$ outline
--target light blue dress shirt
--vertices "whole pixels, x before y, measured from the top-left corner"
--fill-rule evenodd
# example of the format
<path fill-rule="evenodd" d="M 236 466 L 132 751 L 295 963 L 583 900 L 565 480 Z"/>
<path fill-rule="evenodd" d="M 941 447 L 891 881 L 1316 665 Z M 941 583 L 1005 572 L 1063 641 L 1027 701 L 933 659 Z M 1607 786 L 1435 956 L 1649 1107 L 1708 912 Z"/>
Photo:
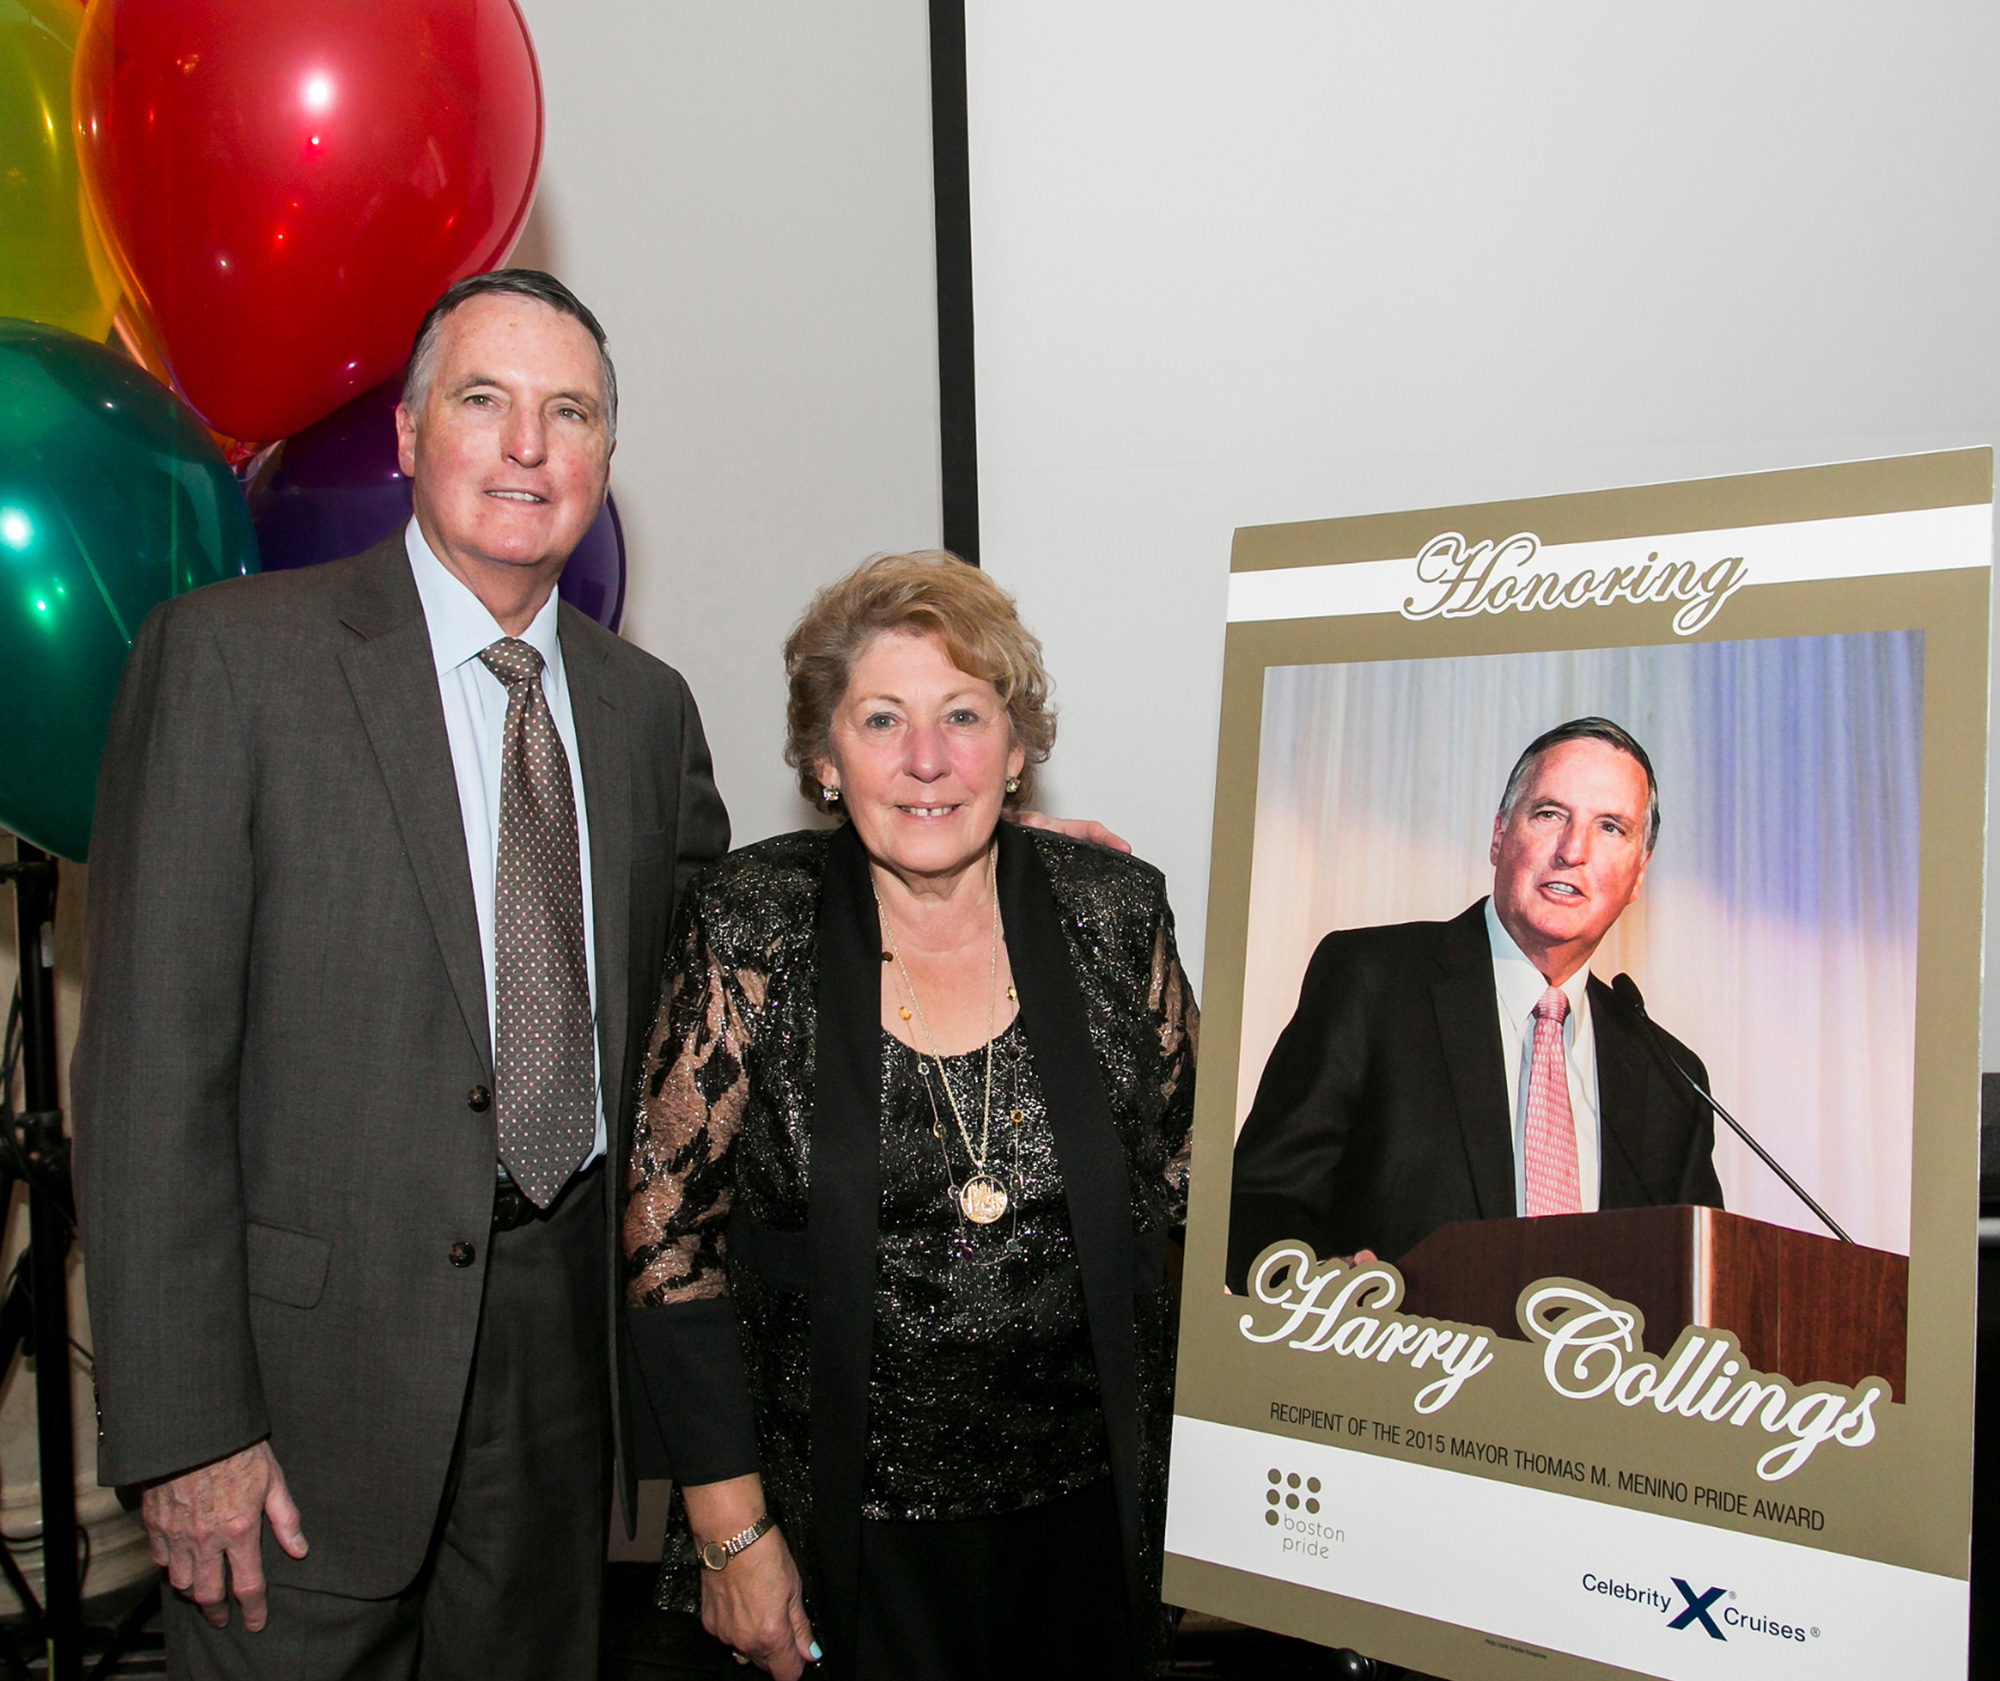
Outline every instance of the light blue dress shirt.
<path fill-rule="evenodd" d="M 468 853 L 487 995 L 489 1032 L 497 1032 L 495 886 L 507 688 L 479 659 L 480 652 L 507 634 L 471 590 L 436 558 L 413 516 L 404 536 L 432 647 Z M 586 962 L 595 1019 L 597 978 L 588 818 L 579 769 L 577 740 L 557 628 L 558 598 L 555 592 L 520 637 L 544 657 L 541 685 L 568 761 L 577 825 Z M 593 1034 L 597 1126 L 595 1145 L 584 1166 L 602 1156 L 608 1148 L 600 1048 Z"/>

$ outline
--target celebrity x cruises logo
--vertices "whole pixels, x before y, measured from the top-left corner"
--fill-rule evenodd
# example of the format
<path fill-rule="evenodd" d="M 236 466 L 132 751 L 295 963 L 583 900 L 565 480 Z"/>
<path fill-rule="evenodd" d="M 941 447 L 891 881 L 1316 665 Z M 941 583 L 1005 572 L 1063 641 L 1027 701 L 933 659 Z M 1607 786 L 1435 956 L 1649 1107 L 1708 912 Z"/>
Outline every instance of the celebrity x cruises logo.
<path fill-rule="evenodd" d="M 1821 1638 L 1821 1627 L 1761 1610 L 1748 1609 L 1738 1603 L 1737 1592 L 1719 1585 L 1698 1591 L 1684 1578 L 1668 1577 L 1677 1599 L 1643 1579 L 1586 1571 L 1580 1579 L 1581 1589 L 1650 1616 L 1666 1615 L 1669 1631 L 1691 1632 L 1697 1629 L 1718 1642 L 1753 1635 L 1801 1644 Z"/>
<path fill-rule="evenodd" d="M 1722 1587 L 1711 1587 L 1698 1595 L 1684 1579 L 1671 1578 L 1685 1605 L 1667 1626 L 1674 1630 L 1683 1630 L 1698 1625 L 1716 1640 L 1725 1640 L 1725 1636 L 1710 1614 L 1710 1609 L 1725 1591 Z"/>

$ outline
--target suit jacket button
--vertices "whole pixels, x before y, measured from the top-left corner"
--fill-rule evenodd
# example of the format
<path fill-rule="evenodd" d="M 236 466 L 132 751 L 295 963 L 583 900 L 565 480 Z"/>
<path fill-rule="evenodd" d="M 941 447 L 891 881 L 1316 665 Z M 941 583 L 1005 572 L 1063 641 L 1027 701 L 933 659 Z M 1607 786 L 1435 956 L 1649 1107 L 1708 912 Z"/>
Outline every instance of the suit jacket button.
<path fill-rule="evenodd" d="M 452 1244 L 448 1252 L 448 1258 L 452 1266 L 463 1269 L 471 1266 L 476 1256 L 475 1245 L 465 1241 L 459 1241 Z"/>
<path fill-rule="evenodd" d="M 468 1090 L 467 1097 L 468 1106 L 472 1111 L 482 1113 L 487 1111 L 491 1104 L 491 1093 L 488 1087 L 481 1085 L 475 1085 Z"/>

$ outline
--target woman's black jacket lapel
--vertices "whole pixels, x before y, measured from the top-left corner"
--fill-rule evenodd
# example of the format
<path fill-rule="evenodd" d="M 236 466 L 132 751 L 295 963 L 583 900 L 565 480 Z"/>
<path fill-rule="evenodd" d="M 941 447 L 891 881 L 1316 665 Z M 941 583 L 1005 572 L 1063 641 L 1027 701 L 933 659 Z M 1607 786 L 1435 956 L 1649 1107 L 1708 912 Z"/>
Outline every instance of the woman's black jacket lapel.
<path fill-rule="evenodd" d="M 880 989 L 881 935 L 865 851 L 849 827 L 832 836 L 818 915 L 816 1073 L 809 1184 L 812 1560 L 823 1646 L 835 1655 L 853 1653 L 858 1625 L 858 1576 L 878 1239 L 881 1060 Z M 1009 824 L 1000 825 L 999 904 L 1026 1036 L 1051 1119 L 1097 1366 L 1135 1629 L 1143 1619 L 1138 1448 L 1139 1393 L 1134 1319 L 1133 1203 L 1126 1154 L 1116 1131 L 1054 895 L 1033 843 Z"/>
<path fill-rule="evenodd" d="M 1064 1186 L 1098 1375 L 1130 1594 L 1137 1612 L 1140 1525 L 1138 1491 L 1138 1385 L 1134 1319 L 1133 1201 L 1126 1153 L 1115 1127 L 1072 961 L 1046 872 L 1032 843 L 1011 824 L 1001 824 L 998 880 L 1002 917 L 1027 1040 L 1048 1109 Z"/>
<path fill-rule="evenodd" d="M 846 825 L 831 838 L 818 917 L 816 1080 L 810 1139 L 808 1251 L 810 1267 L 812 1558 L 823 1646 L 840 1661 L 855 1649 L 858 1620 L 858 1573 L 878 1244 L 881 1063 L 880 1032 L 880 929 L 865 850 Z"/>

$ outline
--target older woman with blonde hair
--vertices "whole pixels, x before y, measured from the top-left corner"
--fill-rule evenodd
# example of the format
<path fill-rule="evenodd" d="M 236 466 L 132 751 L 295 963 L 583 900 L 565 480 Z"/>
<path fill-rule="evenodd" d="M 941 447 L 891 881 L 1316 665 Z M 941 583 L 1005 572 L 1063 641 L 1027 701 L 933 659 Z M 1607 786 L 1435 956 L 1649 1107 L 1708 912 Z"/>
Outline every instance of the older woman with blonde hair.
<path fill-rule="evenodd" d="M 1056 732 L 1039 646 L 995 582 L 951 556 L 881 556 L 819 593 L 787 642 L 789 759 L 808 798 L 846 821 L 735 851 L 692 887 L 643 1079 L 624 1230 L 641 1409 L 664 1443 L 678 1490 L 660 1602 L 691 1608 L 744 1659 L 787 1679 L 822 1655 L 827 1674 L 869 1678 L 1150 1674 L 1161 1644 L 1159 1584 L 1175 1329 L 1164 1255 L 1183 1220 L 1197 1021 L 1160 872 L 1116 852 L 1002 820 L 1027 797 Z"/>

